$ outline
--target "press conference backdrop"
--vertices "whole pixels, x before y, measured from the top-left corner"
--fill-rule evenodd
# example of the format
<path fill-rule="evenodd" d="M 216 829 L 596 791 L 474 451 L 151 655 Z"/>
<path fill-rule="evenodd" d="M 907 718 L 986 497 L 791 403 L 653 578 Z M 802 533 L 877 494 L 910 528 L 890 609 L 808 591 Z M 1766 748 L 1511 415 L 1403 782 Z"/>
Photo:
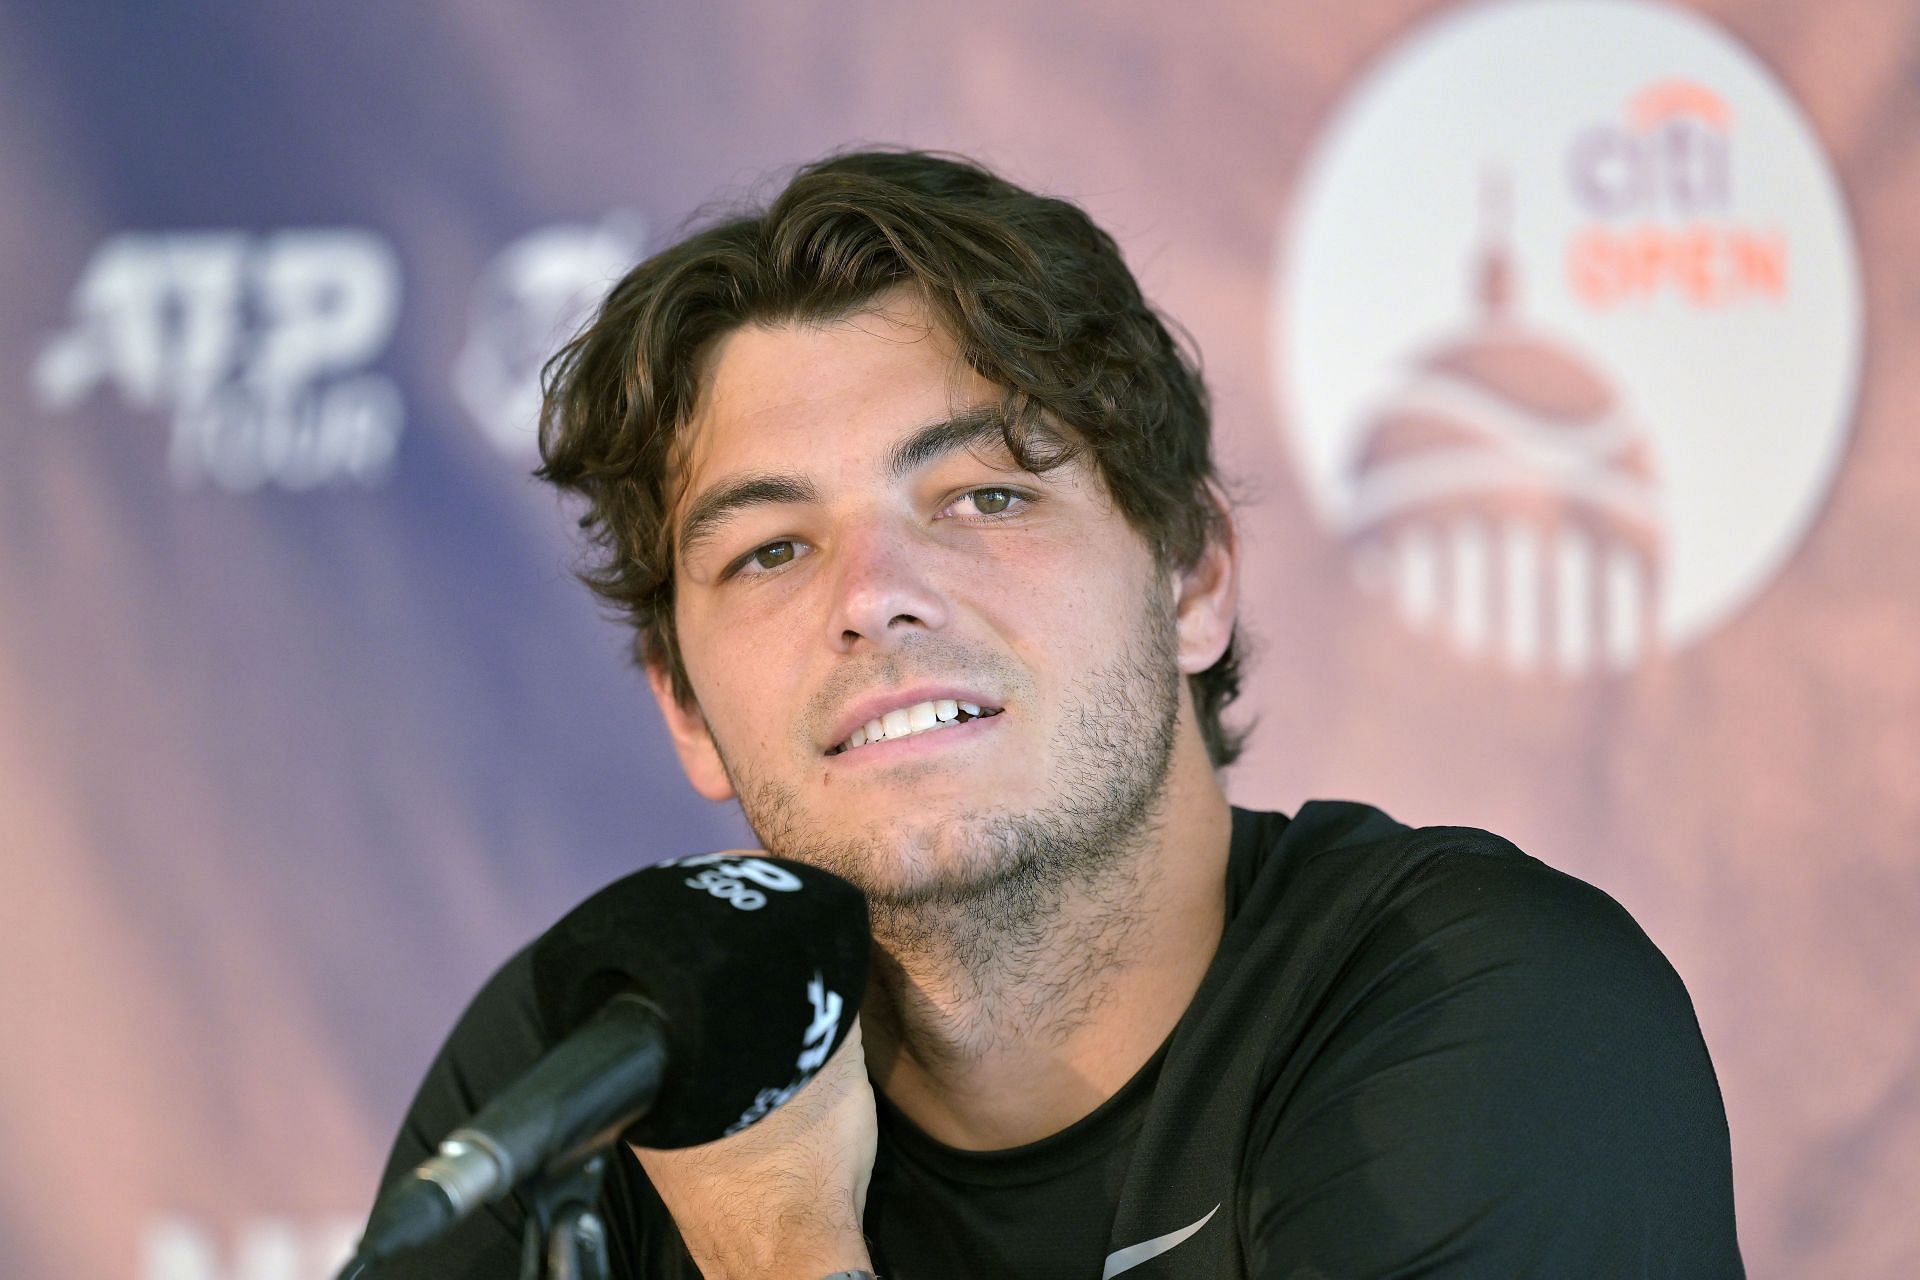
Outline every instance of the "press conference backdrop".
<path fill-rule="evenodd" d="M 537 367 L 616 272 L 669 239 L 710 198 L 745 196 L 785 166 L 863 140 L 955 148 L 1088 206 L 1207 355 L 1223 461 L 1242 497 L 1256 736 L 1229 783 L 1236 801 L 1291 809 L 1312 796 L 1366 798 L 1411 821 L 1484 824 L 1622 900 L 1689 982 L 1729 1107 L 1742 1244 L 1756 1276 L 1920 1275 L 1920 848 L 1920 432 L 1920 8 L 1875 0 L 1194 5 L 590 4 L 570 0 L 308 5 L 13 4 L 0 8 L 0 380 L 6 403 L 0 470 L 0 1251 L 9 1277 L 312 1280 L 341 1257 L 413 1083 L 460 1005 L 492 966 L 590 889 L 650 859 L 748 843 L 740 820 L 689 795 L 617 630 L 573 581 L 572 513 L 531 480 Z"/>

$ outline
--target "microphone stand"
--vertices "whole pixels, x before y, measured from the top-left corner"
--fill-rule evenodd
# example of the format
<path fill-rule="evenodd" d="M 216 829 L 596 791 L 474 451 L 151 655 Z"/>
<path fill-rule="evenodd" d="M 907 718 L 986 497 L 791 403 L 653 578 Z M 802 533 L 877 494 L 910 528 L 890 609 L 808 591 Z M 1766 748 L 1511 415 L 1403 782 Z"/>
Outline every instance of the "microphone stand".
<path fill-rule="evenodd" d="M 607 1228 L 596 1206 L 605 1177 L 608 1146 L 590 1148 L 565 1163 L 547 1167 L 524 1183 L 521 1190 L 531 1207 L 524 1228 L 520 1280 L 610 1280 Z"/>
<path fill-rule="evenodd" d="M 544 1169 L 525 1181 L 521 1189 L 530 1206 L 524 1227 L 519 1280 L 611 1280 L 606 1226 L 596 1207 L 605 1176 L 610 1143 L 587 1147 L 573 1157 Z M 362 1255 L 347 1262 L 336 1280 L 364 1280 L 380 1271 L 379 1263 L 370 1265 Z"/>

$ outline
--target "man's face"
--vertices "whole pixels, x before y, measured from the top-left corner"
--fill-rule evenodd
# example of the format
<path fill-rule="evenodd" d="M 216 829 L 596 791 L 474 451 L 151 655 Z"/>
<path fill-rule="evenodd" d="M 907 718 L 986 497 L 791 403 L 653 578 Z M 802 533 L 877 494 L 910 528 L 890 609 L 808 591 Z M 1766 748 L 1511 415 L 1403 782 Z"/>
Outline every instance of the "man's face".
<path fill-rule="evenodd" d="M 913 294 L 895 292 L 877 309 L 837 322 L 741 328 L 716 345 L 688 440 L 676 527 L 676 626 L 696 705 L 677 704 L 657 670 L 652 681 L 695 787 L 716 800 L 736 793 L 755 832 L 771 851 L 828 865 L 880 898 L 965 896 L 981 883 L 1034 870 L 1034 860 L 1084 858 L 1139 826 L 1157 799 L 1186 719 L 1181 669 L 1201 670 L 1218 653 L 1188 653 L 1175 608 L 1181 579 L 1162 570 L 1082 460 L 1035 474 L 1017 468 L 993 423 L 1001 392 L 968 368 Z"/>

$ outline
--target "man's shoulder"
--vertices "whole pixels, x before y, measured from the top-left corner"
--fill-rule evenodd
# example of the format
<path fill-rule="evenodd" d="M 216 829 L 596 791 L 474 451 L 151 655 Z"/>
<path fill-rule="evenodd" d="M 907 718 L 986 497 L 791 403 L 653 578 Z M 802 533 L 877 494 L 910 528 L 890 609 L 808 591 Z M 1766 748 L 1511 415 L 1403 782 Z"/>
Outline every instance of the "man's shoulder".
<path fill-rule="evenodd" d="M 1246 943 L 1216 1021 L 1213 1055 L 1231 1052 L 1236 1028 L 1261 1027 L 1256 1070 L 1245 1073 L 1245 1224 L 1253 1260 L 1309 1259 L 1331 1274 L 1399 1274 L 1444 1248 L 1486 1274 L 1608 1272 L 1737 1275 L 1725 1111 L 1690 1001 L 1678 976 L 1628 912 L 1602 890 L 1533 858 L 1505 839 L 1475 827 L 1405 827 L 1366 805 L 1308 805 L 1272 839 L 1240 923 Z"/>
<path fill-rule="evenodd" d="M 1410 961 L 1509 968 L 1512 982 L 1601 984 L 1625 982 L 1691 1012 L 1682 987 L 1665 958 L 1625 908 L 1601 888 L 1546 864 L 1496 833 L 1469 826 L 1408 827 L 1373 806 L 1342 801 L 1312 801 L 1282 826 L 1273 823 L 1266 846 L 1255 851 L 1242 893 L 1247 929 L 1291 950 L 1311 941 L 1323 965 L 1350 973 L 1378 968 L 1404 972 Z M 1259 823 L 1263 815 L 1242 812 L 1235 820 Z"/>
<path fill-rule="evenodd" d="M 1236 809 L 1236 836 L 1247 830 L 1254 836 L 1245 852 L 1246 890 L 1262 889 L 1265 896 L 1307 894 L 1326 905 L 1342 900 L 1354 911 L 1394 913 L 1446 904 L 1489 912 L 1562 918 L 1570 915 L 1607 927 L 1631 926 L 1631 917 L 1605 892 L 1532 856 L 1505 837 L 1477 827 L 1453 825 L 1408 826 L 1370 804 L 1317 800 L 1306 803 L 1292 819 L 1275 823 L 1273 815 Z"/>
<path fill-rule="evenodd" d="M 1539 864 L 1511 841 L 1488 830 L 1462 825 L 1410 826 L 1375 806 L 1348 800 L 1310 800 L 1291 817 L 1240 808 L 1234 810 L 1236 839 L 1246 838 L 1262 863 L 1275 860 L 1297 866 L 1334 860 L 1351 871 L 1366 863 L 1386 874 L 1414 872 L 1439 859 L 1475 858 Z"/>

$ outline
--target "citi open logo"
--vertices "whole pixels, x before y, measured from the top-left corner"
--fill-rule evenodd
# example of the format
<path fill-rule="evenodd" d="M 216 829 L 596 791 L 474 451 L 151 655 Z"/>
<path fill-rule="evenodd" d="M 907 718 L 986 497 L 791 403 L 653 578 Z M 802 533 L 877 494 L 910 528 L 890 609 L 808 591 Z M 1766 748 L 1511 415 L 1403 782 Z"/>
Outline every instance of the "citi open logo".
<path fill-rule="evenodd" d="M 1567 676 L 1631 668 L 1652 650 L 1684 646 L 1722 623 L 1778 573 L 1818 512 L 1843 452 L 1858 379 L 1862 341 L 1858 267 L 1844 206 L 1822 151 L 1791 99 L 1752 54 L 1699 16 L 1640 0 L 1542 0 L 1482 5 L 1418 30 L 1368 74 L 1338 113 L 1308 165 L 1284 237 L 1274 300 L 1274 364 L 1282 416 L 1317 512 L 1347 545 L 1357 577 L 1413 627 L 1470 657 Z"/>

